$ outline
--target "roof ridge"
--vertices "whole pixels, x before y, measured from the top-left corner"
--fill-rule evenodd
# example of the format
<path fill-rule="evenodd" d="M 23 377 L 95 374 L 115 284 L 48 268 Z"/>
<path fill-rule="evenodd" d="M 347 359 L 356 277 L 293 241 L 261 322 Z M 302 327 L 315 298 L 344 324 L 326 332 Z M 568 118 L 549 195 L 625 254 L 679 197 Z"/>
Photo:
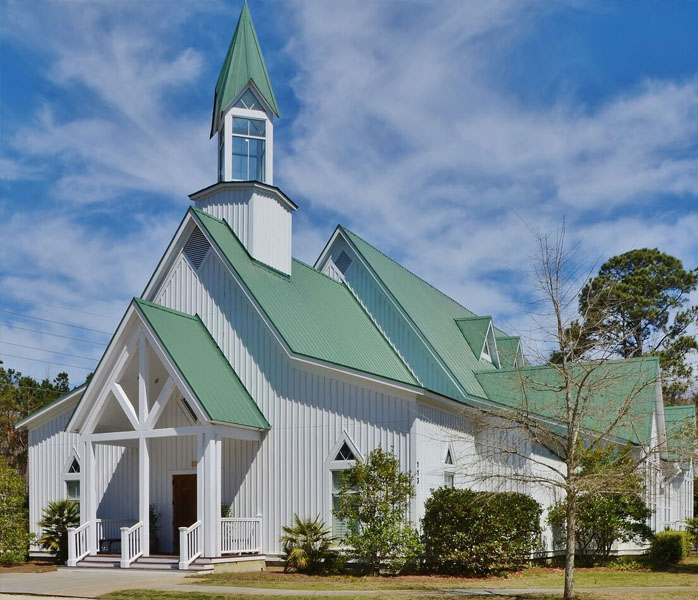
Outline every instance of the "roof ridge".
<path fill-rule="evenodd" d="M 632 362 L 658 362 L 658 357 L 652 356 L 635 357 L 604 360 L 588 360 L 570 363 L 570 367 L 586 364 L 596 363 L 600 366 L 611 364 L 626 364 Z M 493 370 L 489 369 L 480 371 L 473 371 L 477 375 L 484 375 L 501 373 L 526 371 L 548 369 L 554 365 L 548 364 L 540 365 L 529 365 L 519 368 L 501 368 Z"/>
<path fill-rule="evenodd" d="M 461 304 L 461 303 L 449 296 L 444 292 L 408 269 L 391 257 L 357 234 L 347 228 L 341 224 L 337 226 L 344 231 L 356 237 L 383 256 L 405 271 L 421 281 L 444 297 L 463 309 L 471 313 L 476 317 L 475 313 Z"/>
<path fill-rule="evenodd" d="M 138 297 L 134 297 L 133 300 L 136 304 L 143 304 L 150 307 L 174 314 L 178 316 L 185 317 L 189 319 L 196 320 L 196 317 L 184 312 L 173 309 Z"/>
<path fill-rule="evenodd" d="M 457 317 L 453 319 L 458 322 L 461 321 L 484 320 L 486 319 L 493 320 L 492 316 L 487 315 L 483 316 L 479 316 L 475 315 L 474 316 L 464 317 Z"/>

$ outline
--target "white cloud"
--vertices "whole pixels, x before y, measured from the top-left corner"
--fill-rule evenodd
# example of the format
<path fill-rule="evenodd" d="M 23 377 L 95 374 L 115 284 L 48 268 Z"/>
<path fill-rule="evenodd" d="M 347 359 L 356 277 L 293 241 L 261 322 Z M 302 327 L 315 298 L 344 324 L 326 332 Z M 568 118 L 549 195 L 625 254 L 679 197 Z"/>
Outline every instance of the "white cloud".
<path fill-rule="evenodd" d="M 696 212 L 660 210 L 667 194 L 687 199 L 698 197 L 698 79 L 639 82 L 591 108 L 570 93 L 549 105 L 527 105 L 505 90 L 502 59 L 532 30 L 547 7 L 540 3 L 473 3 L 405 4 L 380 3 L 346 4 L 297 2 L 293 16 L 293 37 L 288 47 L 299 68 L 293 87 L 301 102 L 291 148 L 282 149 L 276 173 L 281 185 L 300 200 L 302 210 L 328 212 L 414 271 L 481 314 L 492 314 L 521 332 L 534 330 L 519 301 L 526 296 L 534 243 L 528 227 L 546 231 L 559 227 L 565 215 L 570 241 L 581 240 L 580 255 L 587 264 L 630 249 L 650 245 L 676 254 L 690 265 L 698 263 Z"/>

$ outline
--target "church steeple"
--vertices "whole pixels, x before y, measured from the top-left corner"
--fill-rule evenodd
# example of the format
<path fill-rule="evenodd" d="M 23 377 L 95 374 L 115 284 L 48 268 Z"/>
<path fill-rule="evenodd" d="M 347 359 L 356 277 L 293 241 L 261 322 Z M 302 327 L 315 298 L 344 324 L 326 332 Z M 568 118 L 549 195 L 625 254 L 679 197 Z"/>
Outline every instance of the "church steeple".
<path fill-rule="evenodd" d="M 273 119 L 280 114 L 248 7 L 245 1 L 232 39 L 216 84 L 212 120 L 211 137 L 218 132 L 219 138 L 219 181 L 257 180 L 269 184 L 273 184 Z"/>

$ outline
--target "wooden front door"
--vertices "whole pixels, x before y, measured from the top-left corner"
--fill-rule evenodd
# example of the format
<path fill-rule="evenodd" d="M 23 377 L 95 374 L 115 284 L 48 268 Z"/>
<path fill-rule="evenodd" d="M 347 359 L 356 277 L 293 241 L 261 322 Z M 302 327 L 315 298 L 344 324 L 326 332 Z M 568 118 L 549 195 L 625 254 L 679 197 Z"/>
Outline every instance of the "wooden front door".
<path fill-rule="evenodd" d="M 175 554 L 179 554 L 179 527 L 188 527 L 197 521 L 197 481 L 196 474 L 181 474 L 179 475 L 173 475 L 172 481 L 173 491 L 173 530 L 174 550 Z"/>

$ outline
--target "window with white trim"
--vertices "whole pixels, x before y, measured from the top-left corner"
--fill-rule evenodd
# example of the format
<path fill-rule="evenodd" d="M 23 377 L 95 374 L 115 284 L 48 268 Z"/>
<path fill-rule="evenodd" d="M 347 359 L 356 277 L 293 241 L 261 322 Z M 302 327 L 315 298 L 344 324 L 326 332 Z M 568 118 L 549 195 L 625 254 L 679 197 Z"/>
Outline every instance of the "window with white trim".
<path fill-rule="evenodd" d="M 72 459 L 64 474 L 64 478 L 66 487 L 66 498 L 74 501 L 79 504 L 80 502 L 80 465 L 77 457 L 73 455 Z"/>
<path fill-rule="evenodd" d="M 334 512 L 338 505 L 340 495 L 342 474 L 348 469 L 352 467 L 356 464 L 357 457 L 355 452 L 346 439 L 344 439 L 340 447 L 331 458 L 330 466 L 331 478 L 331 508 L 332 512 L 331 519 L 332 526 L 331 527 L 332 535 L 338 542 L 348 533 L 355 528 L 355 525 L 345 519 L 340 519 L 336 517 Z M 347 493 L 354 493 L 350 491 Z"/>
<path fill-rule="evenodd" d="M 266 124 L 264 120 L 239 117 L 233 117 L 232 144 L 232 179 L 247 181 L 251 180 L 264 181 L 265 171 Z"/>
<path fill-rule="evenodd" d="M 449 488 L 455 488 L 455 470 L 452 452 L 450 446 L 447 450 L 446 455 L 444 459 L 444 479 L 443 486 Z"/>

